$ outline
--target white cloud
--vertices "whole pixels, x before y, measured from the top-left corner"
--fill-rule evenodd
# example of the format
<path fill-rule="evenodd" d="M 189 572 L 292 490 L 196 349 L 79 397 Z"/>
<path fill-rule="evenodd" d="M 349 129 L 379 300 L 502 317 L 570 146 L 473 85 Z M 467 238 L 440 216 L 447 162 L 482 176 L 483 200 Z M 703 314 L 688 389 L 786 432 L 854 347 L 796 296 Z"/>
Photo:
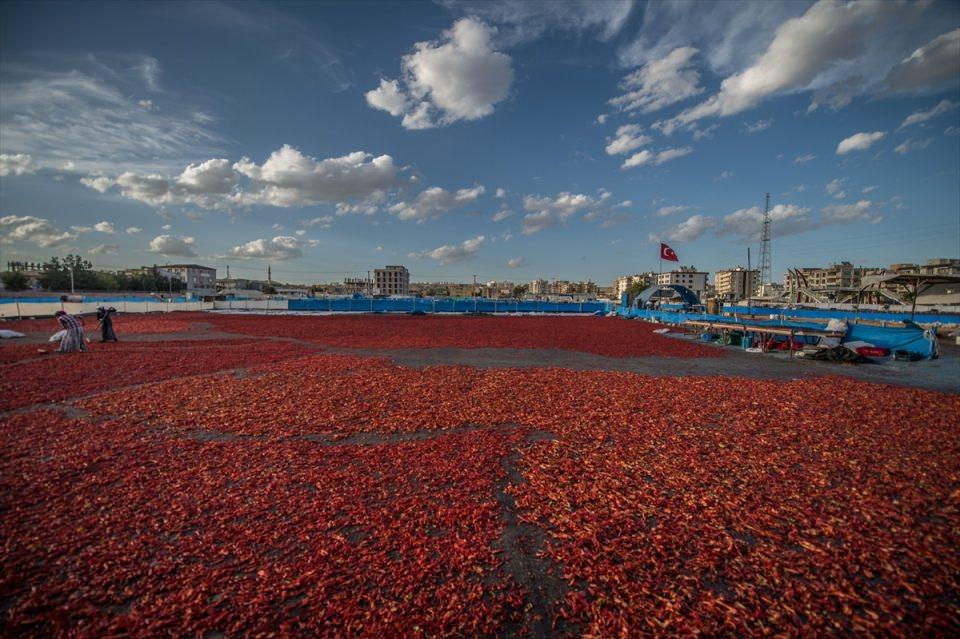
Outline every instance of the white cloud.
<path fill-rule="evenodd" d="M 12 175 L 18 176 L 36 173 L 39 167 L 33 162 L 31 155 L 19 153 L 20 154 L 0 154 L 0 177 L 4 177 Z"/>
<path fill-rule="evenodd" d="M 905 154 L 912 151 L 926 149 L 933 141 L 932 137 L 922 140 L 916 140 L 909 138 L 893 149 L 897 154 Z"/>
<path fill-rule="evenodd" d="M 609 104 L 619 110 L 629 112 L 638 110 L 644 113 L 649 113 L 689 98 L 702 92 L 703 88 L 699 84 L 700 75 L 692 66 L 692 58 L 697 52 L 696 48 L 686 46 L 675 49 L 662 59 L 652 60 L 639 69 L 626 76 L 620 86 L 626 93 L 610 100 Z"/>
<path fill-rule="evenodd" d="M 827 184 L 825 187 L 826 192 L 836 199 L 842 199 L 846 197 L 846 194 L 843 190 L 843 186 L 846 181 L 846 178 L 836 178 Z"/>
<path fill-rule="evenodd" d="M 874 191 L 878 189 L 879 187 L 875 185 L 871 185 L 863 188 L 862 191 L 863 194 L 867 194 Z"/>
<path fill-rule="evenodd" d="M 691 207 L 684 205 L 672 205 L 661 207 L 657 212 L 657 216 L 663 217 L 672 215 L 684 212 L 690 209 Z"/>
<path fill-rule="evenodd" d="M 165 224 L 160 228 L 163 230 L 170 230 L 172 229 L 172 225 L 168 223 L 169 224 Z"/>
<path fill-rule="evenodd" d="M 524 209 L 529 212 L 524 216 L 522 223 L 524 235 L 530 235 L 565 221 L 575 214 L 598 204 L 600 200 L 584 194 L 572 194 L 568 192 L 561 192 L 555 198 L 536 196 L 527 196 L 523 198 Z"/>
<path fill-rule="evenodd" d="M 3 242 L 23 241 L 35 244 L 42 248 L 60 247 L 72 240 L 76 239 L 77 235 L 63 231 L 53 226 L 47 219 L 30 216 L 21 216 L 9 215 L 0 217 L 0 228 L 3 228 L 6 236 Z"/>
<path fill-rule="evenodd" d="M 716 178 L 719 182 L 720 181 L 731 178 L 734 176 L 734 172 L 725 170 L 721 172 L 721 174 Z"/>
<path fill-rule="evenodd" d="M 110 255 L 117 254 L 119 250 L 119 246 L 116 244 L 100 244 L 88 250 L 87 253 L 95 255 Z"/>
<path fill-rule="evenodd" d="M 863 132 L 857 133 L 841 141 L 837 147 L 836 154 L 841 155 L 856 151 L 861 151 L 869 149 L 872 145 L 886 136 L 886 132 L 878 131 L 876 132 Z"/>
<path fill-rule="evenodd" d="M 388 154 L 375 157 L 365 152 L 357 151 L 344 156 L 320 160 L 305 155 L 289 144 L 272 153 L 261 166 L 245 157 L 232 165 L 227 159 L 212 159 L 187 166 L 178 176 L 170 177 L 159 174 L 122 173 L 115 180 L 116 186 L 124 197 L 156 206 L 193 204 L 205 208 L 229 208 L 236 206 L 265 205 L 279 207 L 299 207 L 332 202 L 345 205 L 347 200 L 374 201 L 383 197 L 383 191 L 397 184 L 397 168 Z M 97 189 L 91 178 L 87 185 Z"/>
<path fill-rule="evenodd" d="M 240 259 L 259 259 L 271 261 L 285 261 L 298 258 L 303 255 L 302 248 L 304 243 L 295 237 L 289 236 L 278 236 L 271 239 L 257 239 L 232 248 L 225 257 Z"/>
<path fill-rule="evenodd" d="M 506 209 L 498 211 L 490 218 L 494 222 L 498 222 L 507 219 L 513 215 L 513 211 Z"/>
<path fill-rule="evenodd" d="M 772 126 L 774 121 L 771 117 L 770 119 L 760 120 L 753 122 L 744 122 L 744 129 L 746 133 L 751 134 L 757 133 L 765 130 Z"/>
<path fill-rule="evenodd" d="M 389 211 L 402 220 L 415 220 L 419 223 L 475 201 L 485 192 L 485 188 L 479 185 L 475 187 L 460 189 L 455 192 L 450 192 L 440 187 L 432 187 L 423 191 L 411 202 L 400 202 L 390 207 Z"/>
<path fill-rule="evenodd" d="M 125 233 L 129 235 L 137 234 L 141 232 L 142 230 L 141 228 L 132 226 L 125 229 Z"/>
<path fill-rule="evenodd" d="M 508 260 L 506 265 L 510 268 L 519 268 L 527 265 L 527 260 L 523 257 L 516 257 Z"/>
<path fill-rule="evenodd" d="M 650 164 L 657 165 L 688 155 L 694 150 L 690 146 L 679 148 L 669 148 L 656 153 L 646 149 L 635 154 L 624 161 L 621 168 L 631 168 Z"/>
<path fill-rule="evenodd" d="M 778 204 L 770 209 L 771 231 L 775 238 L 799 234 L 831 226 L 845 225 L 861 221 L 878 222 L 881 218 L 873 202 L 862 200 L 854 204 L 836 204 L 823 207 L 821 216 L 815 217 L 809 208 L 791 204 Z M 651 240 L 662 239 L 678 242 L 692 242 L 711 232 L 718 237 L 732 236 L 743 242 L 755 242 L 761 239 L 763 223 L 763 209 L 757 206 L 736 211 L 723 217 L 711 217 L 695 215 L 659 235 L 651 234 Z"/>
<path fill-rule="evenodd" d="M 858 75 L 875 74 L 877 65 L 889 54 L 882 47 L 895 41 L 884 36 L 890 31 L 895 31 L 907 20 L 923 11 L 925 7 L 891 2 L 832 2 L 824 0 L 811 5 L 803 15 L 786 20 L 777 29 L 767 49 L 746 68 L 723 79 L 720 91 L 701 103 L 685 110 L 674 118 L 671 125 L 664 127 L 665 132 L 707 117 L 724 117 L 750 109 L 771 96 L 835 85 L 834 93 L 850 90 L 849 79 Z M 751 5 L 746 11 L 752 11 L 758 5 Z"/>
<path fill-rule="evenodd" d="M 461 120 L 476 120 L 492 114 L 496 105 L 506 97 L 513 79 L 512 61 L 509 55 L 494 50 L 492 40 L 498 31 L 473 18 L 464 18 L 457 21 L 450 30 L 444 32 L 441 41 L 416 42 L 413 52 L 402 58 L 403 77 L 401 81 L 381 79 L 379 87 L 366 93 L 367 103 L 374 108 L 386 111 L 394 116 L 403 115 L 402 125 L 409 129 L 422 129 L 448 125 Z"/>
<path fill-rule="evenodd" d="M 412 258 L 426 258 L 434 260 L 443 265 L 464 261 L 474 257 L 479 249 L 483 244 L 485 240 L 485 236 L 481 235 L 471 239 L 467 240 L 458 245 L 444 245 L 431 250 L 408 254 Z"/>
<path fill-rule="evenodd" d="M 295 235 L 299 237 L 301 237 L 305 235 L 306 234 L 306 230 L 302 229 L 298 229 L 295 231 Z"/>
<path fill-rule="evenodd" d="M 816 156 L 812 154 L 803 154 L 795 158 L 794 162 L 800 164 L 806 163 L 816 159 Z"/>
<path fill-rule="evenodd" d="M 106 176 L 91 176 L 80 178 L 80 183 L 101 193 L 104 193 L 108 190 L 115 184 L 115 180 Z"/>
<path fill-rule="evenodd" d="M 115 234 L 116 230 L 114 226 L 111 222 L 106 221 L 102 221 L 94 224 L 94 230 L 101 233 L 110 234 Z"/>
<path fill-rule="evenodd" d="M 328 214 L 323 216 L 315 217 L 309 220 L 304 221 L 303 225 L 308 227 L 329 228 L 332 223 L 334 218 Z"/>
<path fill-rule="evenodd" d="M 916 111 L 908 116 L 899 127 L 901 129 L 905 127 L 920 123 L 925 122 L 938 116 L 956 109 L 960 103 L 945 99 L 927 111 Z"/>
<path fill-rule="evenodd" d="M 158 61 L 154 58 L 146 56 L 137 64 L 137 69 L 142 76 L 144 84 L 148 90 L 155 92 L 160 91 L 159 83 L 160 67 Z"/>
<path fill-rule="evenodd" d="M 675 242 L 687 242 L 696 240 L 700 237 L 708 230 L 715 227 L 716 223 L 716 218 L 700 215 L 693 215 L 683 222 L 667 231 L 661 238 Z M 650 239 L 654 239 L 653 234 Z"/>
<path fill-rule="evenodd" d="M 495 197 L 499 199 L 505 198 L 507 193 L 505 189 L 501 188 L 497 188 L 495 192 Z"/>
<path fill-rule="evenodd" d="M 960 135 L 960 127 L 955 126 L 951 126 L 944 129 L 944 134 L 948 136 L 955 136 Z"/>
<path fill-rule="evenodd" d="M 30 155 L 40 168 L 58 168 L 69 162 L 81 173 L 117 173 L 126 170 L 149 172 L 168 169 L 187 155 L 214 153 L 222 138 L 194 118 L 191 107 L 176 99 L 167 110 L 145 109 L 134 96 L 143 90 L 141 68 L 150 70 L 151 64 L 142 56 L 89 56 L 47 57 L 47 64 L 60 66 L 56 70 L 15 63 L 5 66 L 4 81 L 0 88 L 0 103 L 4 106 L 0 119 L 0 138 L 5 152 Z"/>
<path fill-rule="evenodd" d="M 624 154 L 634 150 L 651 142 L 652 138 L 642 134 L 643 127 L 636 124 L 627 124 L 619 127 L 614 138 L 608 138 L 608 143 L 605 150 L 608 155 Z"/>
<path fill-rule="evenodd" d="M 526 0 L 502 0 L 494 2 L 486 0 L 458 1 L 442 0 L 447 7 L 464 15 L 481 17 L 489 22 L 504 25 L 503 37 L 507 44 L 514 45 L 535 40 L 550 31 L 596 32 L 599 39 L 608 40 L 621 31 L 633 7 L 633 0 L 608 0 L 601 2 L 594 0 L 566 0 L 562 2 L 530 2 Z"/>
<path fill-rule="evenodd" d="M 861 200 L 854 204 L 842 204 L 828 205 L 822 209 L 824 215 L 823 224 L 846 224 L 858 221 L 870 221 L 874 222 L 878 221 L 882 218 L 875 209 L 875 204 L 868 200 Z"/>
<path fill-rule="evenodd" d="M 177 237 L 172 235 L 166 234 L 157 236 L 150 241 L 147 249 L 149 252 L 163 255 L 171 257 L 196 257 L 197 254 L 194 248 L 194 237 Z"/>
<path fill-rule="evenodd" d="M 922 92 L 934 89 L 949 83 L 955 83 L 960 73 L 960 27 L 943 34 L 918 49 L 891 69 L 884 81 L 885 88 L 891 92 Z"/>
<path fill-rule="evenodd" d="M 400 87 L 398 80 L 391 80 L 381 79 L 380 84 L 378 88 L 367 92 L 365 95 L 367 102 L 371 107 L 388 112 L 392 116 L 398 117 L 404 114 L 409 108 L 409 101 L 406 95 Z"/>

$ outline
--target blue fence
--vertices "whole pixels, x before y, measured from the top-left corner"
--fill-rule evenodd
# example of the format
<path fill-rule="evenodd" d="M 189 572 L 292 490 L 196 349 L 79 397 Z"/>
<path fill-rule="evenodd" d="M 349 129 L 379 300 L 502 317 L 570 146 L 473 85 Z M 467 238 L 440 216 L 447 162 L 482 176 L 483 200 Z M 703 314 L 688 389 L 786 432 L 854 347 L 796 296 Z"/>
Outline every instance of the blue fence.
<path fill-rule="evenodd" d="M 426 313 L 578 313 L 588 314 L 605 313 L 610 309 L 608 303 L 595 301 L 575 302 L 555 302 L 528 300 L 500 300 L 465 298 L 331 298 L 317 299 L 289 300 L 288 310 L 301 311 L 399 313 L 421 312 Z"/>
<path fill-rule="evenodd" d="M 756 315 L 772 314 L 785 315 L 789 317 L 799 317 L 833 319 L 841 319 L 845 321 L 852 322 L 858 319 L 868 320 L 901 322 L 910 320 L 910 313 L 900 312 L 866 311 L 803 308 L 799 309 L 788 309 L 764 307 L 730 306 L 723 306 L 724 313 L 738 313 L 745 314 L 749 312 Z M 946 324 L 960 324 L 960 314 L 932 313 L 917 313 L 914 320 L 916 323 L 925 324 L 937 323 Z"/>

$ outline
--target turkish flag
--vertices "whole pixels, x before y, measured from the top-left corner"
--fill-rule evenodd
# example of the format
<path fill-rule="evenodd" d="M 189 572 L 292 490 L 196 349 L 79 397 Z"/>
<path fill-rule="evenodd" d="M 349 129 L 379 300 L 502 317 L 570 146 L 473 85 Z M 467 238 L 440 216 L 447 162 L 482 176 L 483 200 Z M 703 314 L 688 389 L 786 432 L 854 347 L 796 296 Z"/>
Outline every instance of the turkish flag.
<path fill-rule="evenodd" d="M 664 243 L 660 243 L 660 253 L 661 259 L 669 261 L 678 262 L 679 260 L 677 255 L 673 249 L 669 246 Z"/>

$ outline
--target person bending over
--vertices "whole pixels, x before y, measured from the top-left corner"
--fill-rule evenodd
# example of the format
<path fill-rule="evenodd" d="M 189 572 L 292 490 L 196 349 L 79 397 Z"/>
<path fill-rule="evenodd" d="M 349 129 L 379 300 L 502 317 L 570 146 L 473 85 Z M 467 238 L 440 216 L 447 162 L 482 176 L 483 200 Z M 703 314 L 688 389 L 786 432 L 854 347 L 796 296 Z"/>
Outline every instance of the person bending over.
<path fill-rule="evenodd" d="M 83 327 L 79 319 L 61 310 L 56 312 L 55 316 L 59 324 L 66 332 L 60 343 L 58 351 L 62 353 L 69 352 L 82 352 L 87 350 L 84 337 Z"/>
<path fill-rule="evenodd" d="M 117 342 L 118 340 L 113 327 L 112 320 L 113 313 L 116 313 L 116 309 L 112 307 L 108 308 L 98 307 L 97 312 L 98 326 L 101 330 L 101 342 L 105 342 L 110 341 Z"/>

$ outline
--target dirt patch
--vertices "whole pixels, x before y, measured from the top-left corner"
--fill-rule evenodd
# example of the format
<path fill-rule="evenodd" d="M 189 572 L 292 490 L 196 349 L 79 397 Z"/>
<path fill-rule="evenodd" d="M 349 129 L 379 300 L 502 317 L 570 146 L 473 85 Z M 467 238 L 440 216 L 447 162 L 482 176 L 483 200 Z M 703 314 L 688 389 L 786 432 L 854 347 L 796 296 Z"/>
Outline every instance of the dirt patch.
<path fill-rule="evenodd" d="M 840 375 L 875 383 L 900 385 L 949 392 L 960 392 L 960 354 L 946 349 L 939 359 L 914 362 L 885 361 L 881 363 L 859 365 L 805 360 L 775 353 L 760 354 L 748 353 L 737 348 L 727 347 L 725 358 L 679 358 L 652 356 L 625 358 L 613 357 L 555 349 L 516 349 L 494 348 L 468 349 L 447 348 L 429 349 L 328 349 L 328 352 L 354 355 L 387 357 L 396 364 L 413 368 L 447 365 L 459 365 L 480 368 L 563 368 L 577 370 L 602 370 L 628 372 L 661 377 L 713 376 L 759 379 L 808 379 L 831 375 Z"/>
<path fill-rule="evenodd" d="M 497 487 L 496 498 L 501 507 L 504 531 L 495 545 L 505 554 L 504 569 L 525 592 L 525 603 L 520 627 L 508 628 L 507 636 L 522 634 L 537 639 L 551 637 L 558 633 L 562 635 L 573 630 L 560 618 L 558 628 L 553 628 L 559 605 L 564 601 L 567 590 L 560 568 L 546 557 L 545 552 L 547 537 L 545 530 L 519 519 L 515 499 L 509 488 L 525 482 L 517 466 L 520 455 L 520 450 L 515 450 L 500 463 L 506 474 Z M 526 442 L 547 441 L 557 439 L 551 432 L 533 431 L 526 437 Z"/>

